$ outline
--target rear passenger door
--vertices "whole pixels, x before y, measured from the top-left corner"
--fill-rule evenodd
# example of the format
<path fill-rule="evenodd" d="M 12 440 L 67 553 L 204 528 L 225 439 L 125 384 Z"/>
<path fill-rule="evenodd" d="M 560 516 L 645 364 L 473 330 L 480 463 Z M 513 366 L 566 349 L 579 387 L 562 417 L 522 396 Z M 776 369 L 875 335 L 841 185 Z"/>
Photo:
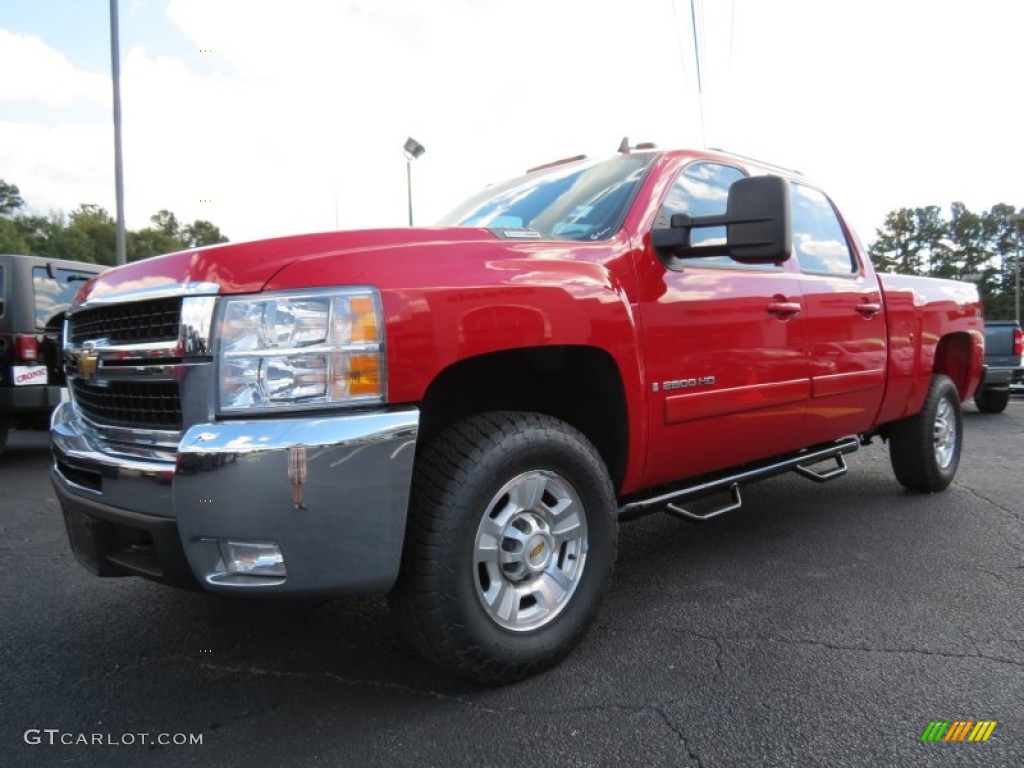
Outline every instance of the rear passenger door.
<path fill-rule="evenodd" d="M 794 260 L 800 267 L 811 381 L 811 394 L 805 422 L 805 442 L 810 444 L 864 431 L 872 425 L 883 396 L 885 380 L 886 342 L 885 313 L 877 277 L 862 264 L 831 202 L 821 191 L 800 182 L 792 182 L 792 193 Z"/>

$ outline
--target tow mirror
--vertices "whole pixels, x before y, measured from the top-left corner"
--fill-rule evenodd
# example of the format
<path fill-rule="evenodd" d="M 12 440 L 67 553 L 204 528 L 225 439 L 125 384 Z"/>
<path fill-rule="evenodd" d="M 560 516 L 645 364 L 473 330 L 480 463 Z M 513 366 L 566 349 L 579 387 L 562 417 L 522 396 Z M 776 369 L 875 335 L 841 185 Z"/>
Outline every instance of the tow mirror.
<path fill-rule="evenodd" d="M 695 217 L 684 214 L 673 214 L 670 228 L 652 230 L 652 244 L 654 248 L 680 258 L 726 255 L 743 264 L 778 264 L 789 259 L 792 252 L 790 185 L 783 177 L 769 175 L 739 179 L 729 189 L 726 214 Z M 726 242 L 691 246 L 691 231 L 694 229 L 725 226 L 727 230 Z"/>

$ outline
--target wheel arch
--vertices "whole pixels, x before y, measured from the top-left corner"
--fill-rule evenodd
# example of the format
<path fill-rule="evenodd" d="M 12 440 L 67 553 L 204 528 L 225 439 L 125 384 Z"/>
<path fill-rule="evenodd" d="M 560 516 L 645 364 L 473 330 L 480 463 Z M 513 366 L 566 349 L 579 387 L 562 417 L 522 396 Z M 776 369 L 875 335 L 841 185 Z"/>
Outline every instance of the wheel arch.
<path fill-rule="evenodd" d="M 977 373 L 975 369 L 975 356 L 972 336 L 966 332 L 958 332 L 949 334 L 941 338 L 936 346 L 933 360 L 932 373 L 946 375 L 951 379 L 956 387 L 961 400 L 966 400 L 973 394 L 972 381 Z"/>
<path fill-rule="evenodd" d="M 420 443 L 425 444 L 448 426 L 468 417 L 488 411 L 529 411 L 546 414 L 563 420 L 582 432 L 595 446 L 606 466 L 616 490 L 621 488 L 626 471 L 629 437 L 627 405 L 622 377 L 612 356 L 601 348 L 571 345 L 512 349 L 473 356 L 454 363 L 441 371 L 428 386 L 421 402 Z"/>

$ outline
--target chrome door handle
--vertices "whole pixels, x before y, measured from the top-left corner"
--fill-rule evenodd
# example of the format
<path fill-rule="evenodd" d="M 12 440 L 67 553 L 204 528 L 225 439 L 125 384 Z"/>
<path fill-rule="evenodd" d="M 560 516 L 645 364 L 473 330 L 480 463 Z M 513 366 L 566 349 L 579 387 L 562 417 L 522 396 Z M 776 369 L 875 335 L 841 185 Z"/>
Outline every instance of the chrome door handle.
<path fill-rule="evenodd" d="M 800 313 L 802 308 L 799 302 L 793 302 L 781 300 L 774 300 L 769 302 L 766 309 L 770 313 L 780 317 L 789 317 Z"/>

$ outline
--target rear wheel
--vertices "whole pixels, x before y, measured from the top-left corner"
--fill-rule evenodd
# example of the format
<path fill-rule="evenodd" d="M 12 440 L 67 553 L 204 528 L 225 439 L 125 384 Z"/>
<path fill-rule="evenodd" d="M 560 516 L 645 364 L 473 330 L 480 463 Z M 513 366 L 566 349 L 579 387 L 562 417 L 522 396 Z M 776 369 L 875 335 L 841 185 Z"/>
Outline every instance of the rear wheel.
<path fill-rule="evenodd" d="M 594 446 L 576 429 L 550 416 L 529 413 L 499 412 L 472 417 L 445 431 L 418 455 L 401 574 L 389 600 L 400 629 L 425 656 L 461 675 L 485 683 L 504 684 L 532 675 L 560 662 L 580 640 L 595 615 L 610 578 L 616 547 L 615 496 L 605 467 Z"/>
<path fill-rule="evenodd" d="M 993 390 L 979 389 L 974 396 L 974 402 L 979 411 L 986 413 L 991 413 L 995 414 L 1003 412 L 1008 404 L 1010 396 L 1009 390 Z"/>
<path fill-rule="evenodd" d="M 920 412 L 894 425 L 889 434 L 891 463 L 897 480 L 909 490 L 931 492 L 943 490 L 952 482 L 957 470 L 961 453 L 963 429 L 959 393 L 949 376 L 936 374 L 932 378 L 928 394 Z"/>

